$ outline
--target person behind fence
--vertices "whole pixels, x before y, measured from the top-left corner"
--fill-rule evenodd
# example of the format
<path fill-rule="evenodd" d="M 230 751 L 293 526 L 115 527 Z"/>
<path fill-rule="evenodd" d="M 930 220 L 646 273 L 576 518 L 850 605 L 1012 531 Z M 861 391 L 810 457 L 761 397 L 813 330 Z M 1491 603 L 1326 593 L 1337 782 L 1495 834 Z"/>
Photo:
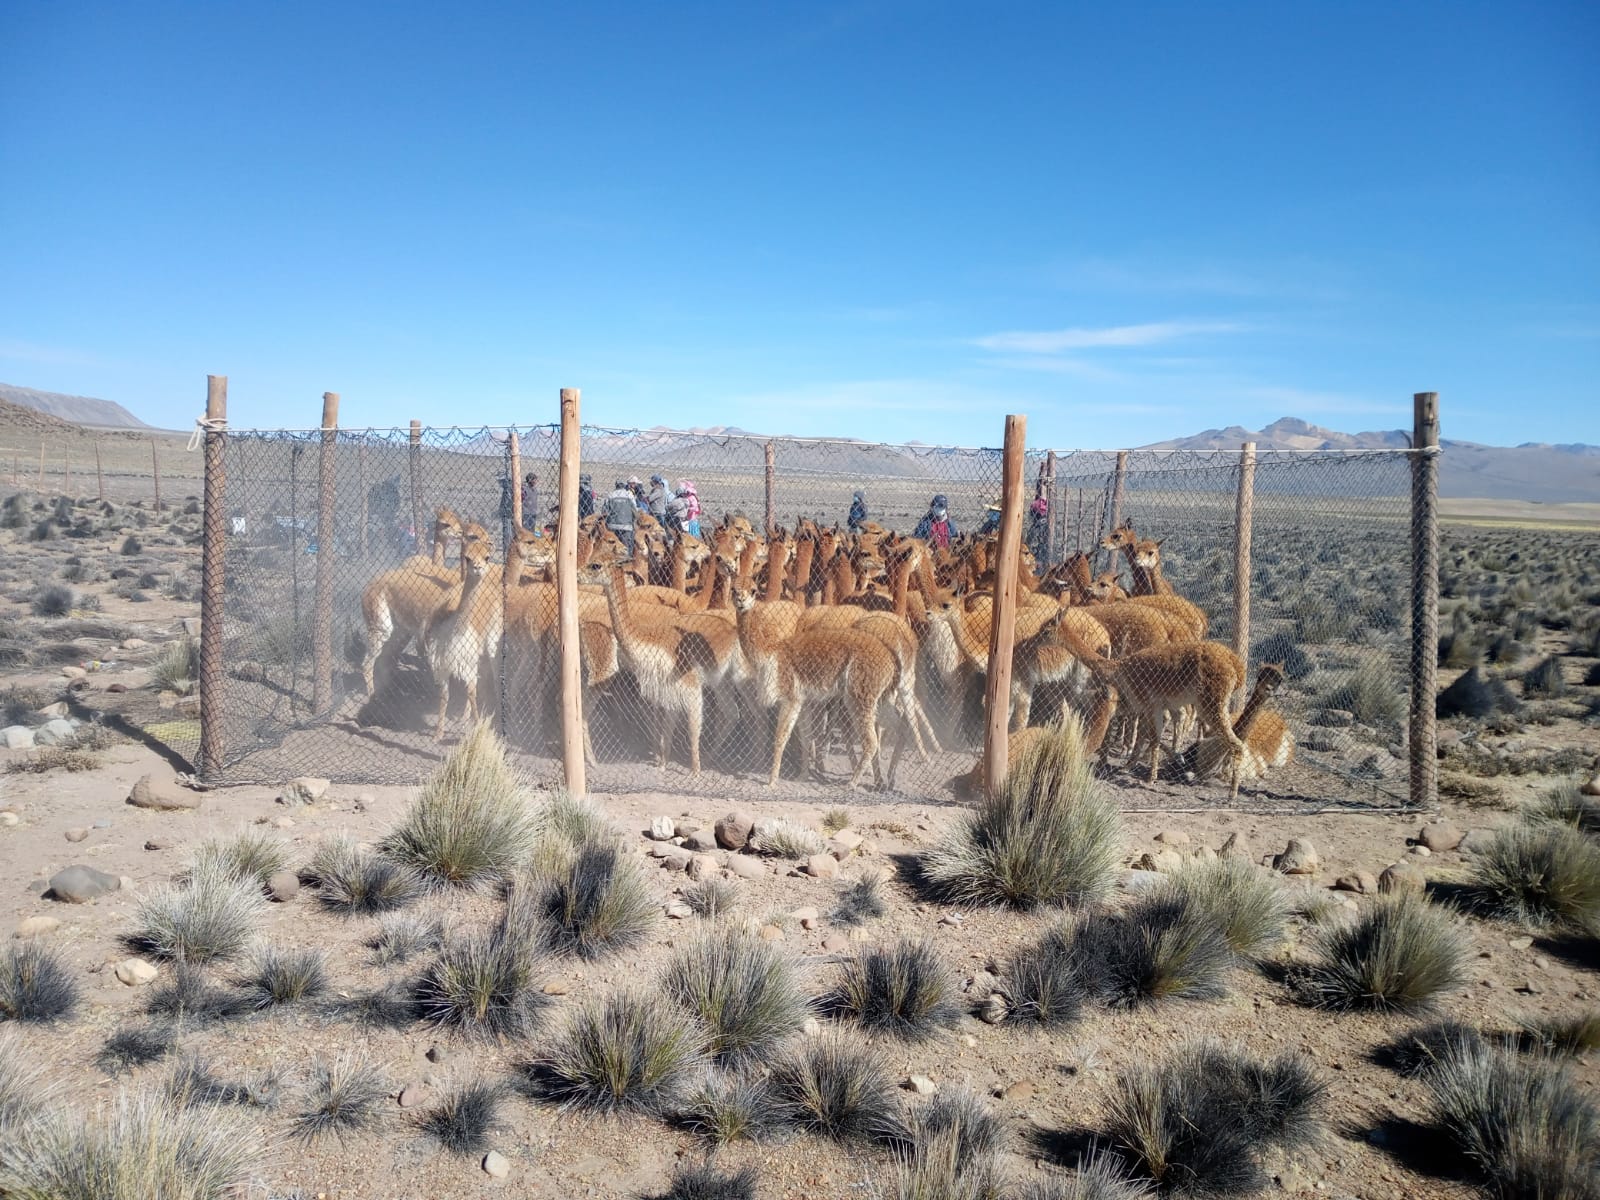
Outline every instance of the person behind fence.
<path fill-rule="evenodd" d="M 539 494 L 538 477 L 536 473 L 530 472 L 525 475 L 521 488 L 522 512 L 522 521 L 525 528 L 529 528 L 537 536 L 542 536 L 543 526 L 539 505 Z"/>
<path fill-rule="evenodd" d="M 986 506 L 984 516 L 976 532 L 976 536 L 985 536 L 997 533 L 1001 520 L 1002 508 L 999 503 L 992 503 Z"/>
<path fill-rule="evenodd" d="M 648 512 L 658 520 L 665 521 L 668 513 L 672 492 L 663 476 L 655 474 L 651 476 L 647 497 Z"/>
<path fill-rule="evenodd" d="M 634 551 L 634 528 L 637 509 L 635 493 L 625 481 L 618 479 L 614 491 L 607 497 L 604 508 L 605 524 L 623 543 L 630 556 Z"/>
<path fill-rule="evenodd" d="M 649 505 L 644 482 L 635 476 L 629 479 L 626 486 L 632 496 L 636 511 L 650 512 Z"/>
<path fill-rule="evenodd" d="M 858 532 L 869 519 L 869 515 L 863 491 L 858 490 L 854 492 L 847 519 L 847 526 L 851 532 Z"/>
<path fill-rule="evenodd" d="M 1029 507 L 1029 521 L 1025 541 L 1035 560 L 1042 563 L 1046 560 L 1048 548 L 1049 503 L 1042 487 Z"/>
<path fill-rule="evenodd" d="M 596 510 L 596 498 L 591 475 L 587 474 L 580 474 L 578 492 L 578 518 L 582 520 L 593 515 Z M 552 511 L 559 511 L 559 505 L 552 506 Z"/>
<path fill-rule="evenodd" d="M 916 528 L 914 536 L 940 548 L 948 548 L 952 540 L 959 536 L 956 524 L 949 514 L 947 498 L 942 494 L 937 494 L 931 500 L 929 509 Z"/>
<path fill-rule="evenodd" d="M 684 530 L 694 537 L 701 538 L 701 508 L 694 482 L 680 478 L 674 498 L 681 501 L 683 506 L 682 523 Z"/>

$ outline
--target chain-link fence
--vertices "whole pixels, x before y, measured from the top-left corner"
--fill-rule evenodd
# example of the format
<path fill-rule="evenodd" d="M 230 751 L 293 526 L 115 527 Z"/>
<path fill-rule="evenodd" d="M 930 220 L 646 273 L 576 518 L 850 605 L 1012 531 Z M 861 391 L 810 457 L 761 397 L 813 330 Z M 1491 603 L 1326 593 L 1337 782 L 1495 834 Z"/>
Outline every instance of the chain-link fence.
<path fill-rule="evenodd" d="M 667 790 L 733 797 L 766 794 L 776 764 L 779 794 L 817 801 L 842 798 L 852 781 L 883 796 L 935 801 L 969 796 L 979 787 L 1002 453 L 991 450 L 585 427 L 581 447 L 579 610 L 588 787 L 597 792 Z M 1129 807 L 1223 803 L 1232 778 L 1231 730 L 1242 747 L 1244 797 L 1254 802 L 1393 804 L 1404 798 L 1410 541 L 1407 454 L 1260 454 L 1254 461 L 1247 662 L 1232 657 L 1240 517 L 1240 453 L 1128 453 L 1029 453 L 1010 717 L 1014 728 L 1048 726 L 1067 708 L 1083 714 Z M 535 777 L 561 777 L 554 535 L 559 430 L 412 430 L 226 433 L 227 519 L 219 782 L 272 781 L 307 773 L 352 782 L 414 783 L 432 770 L 475 711 L 494 721 Z"/>

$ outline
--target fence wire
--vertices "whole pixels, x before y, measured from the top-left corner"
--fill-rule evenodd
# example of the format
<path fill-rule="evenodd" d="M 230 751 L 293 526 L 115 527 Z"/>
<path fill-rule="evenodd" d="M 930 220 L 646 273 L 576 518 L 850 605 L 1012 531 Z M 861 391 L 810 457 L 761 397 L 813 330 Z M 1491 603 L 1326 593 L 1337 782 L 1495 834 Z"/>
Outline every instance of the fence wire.
<path fill-rule="evenodd" d="M 1000 451 L 585 427 L 582 440 L 580 611 L 589 787 L 598 792 L 661 790 L 729 797 L 766 795 L 776 756 L 779 794 L 813 801 L 840 800 L 853 780 L 868 794 L 935 802 L 968 797 L 979 779 Z M 1244 716 L 1244 796 L 1261 803 L 1392 805 L 1405 795 L 1410 467 L 1405 454 L 1259 454 L 1255 466 L 1249 661 L 1230 676 L 1238 453 L 1130 453 L 1118 485 L 1115 454 L 1031 452 L 1011 718 L 1014 728 L 1046 726 L 1073 708 L 1103 737 L 1107 773 L 1127 786 L 1130 808 L 1226 802 L 1232 762 L 1212 714 L 1220 685 L 1228 730 Z M 477 712 L 494 722 L 536 779 L 560 779 L 554 543 L 558 430 L 501 430 L 341 430 L 328 458 L 336 483 L 327 545 L 318 526 L 321 432 L 228 432 L 222 782 L 274 782 L 303 773 L 362 783 L 415 783 L 430 773 Z M 320 664 L 314 633 L 318 567 L 332 579 L 331 657 Z M 1134 541 L 1155 543 L 1159 579 L 1178 599 L 1116 598 L 1150 584 Z M 1149 746 L 1165 727 L 1157 782 L 1148 782 Z M 1124 522 L 1134 531 L 1115 553 L 1103 546 Z"/>

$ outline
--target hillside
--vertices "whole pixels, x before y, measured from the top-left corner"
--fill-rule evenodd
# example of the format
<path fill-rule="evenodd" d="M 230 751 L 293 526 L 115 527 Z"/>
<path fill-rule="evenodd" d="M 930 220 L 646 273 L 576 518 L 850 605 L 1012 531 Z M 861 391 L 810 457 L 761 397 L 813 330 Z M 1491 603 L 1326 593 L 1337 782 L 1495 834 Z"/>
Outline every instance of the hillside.
<path fill-rule="evenodd" d="M 128 429 L 145 429 L 150 428 L 121 405 L 107 400 L 42 391 L 35 389 L 0 383 L 0 400 L 82 426 L 89 427 Z"/>

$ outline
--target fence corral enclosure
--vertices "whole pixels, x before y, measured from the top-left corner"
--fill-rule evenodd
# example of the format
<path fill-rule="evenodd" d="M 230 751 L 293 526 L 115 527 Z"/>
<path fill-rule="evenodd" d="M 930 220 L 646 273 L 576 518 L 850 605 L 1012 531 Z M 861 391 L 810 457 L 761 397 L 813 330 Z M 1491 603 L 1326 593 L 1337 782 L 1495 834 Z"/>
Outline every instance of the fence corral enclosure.
<path fill-rule="evenodd" d="M 1001 450 L 582 427 L 579 467 L 594 496 L 580 503 L 577 585 L 587 788 L 597 792 L 665 790 L 725 797 L 766 793 L 777 741 L 782 794 L 818 801 L 890 796 L 939 802 L 969 799 L 980 789 L 1002 470 Z M 1413 687 L 1413 464 L 1417 451 L 1267 453 L 1250 447 L 1222 453 L 1027 451 L 1022 477 L 1021 551 L 1007 716 L 1013 753 L 1037 727 L 1078 712 L 1131 809 L 1226 806 L 1237 757 L 1240 807 L 1398 806 L 1408 801 L 1408 695 Z M 226 474 L 220 674 L 213 686 L 205 777 L 212 782 L 276 781 L 306 773 L 351 782 L 413 783 L 425 777 L 469 724 L 468 704 L 496 725 L 533 777 L 557 784 L 563 776 L 555 520 L 561 428 L 425 429 L 212 432 Z M 634 510 L 632 536 L 607 529 L 629 506 L 612 502 L 616 482 L 640 481 L 647 506 L 658 476 L 672 499 L 689 481 L 700 506 L 698 525 Z M 925 527 L 936 496 L 950 524 Z M 849 525 L 857 492 L 867 517 Z"/>

